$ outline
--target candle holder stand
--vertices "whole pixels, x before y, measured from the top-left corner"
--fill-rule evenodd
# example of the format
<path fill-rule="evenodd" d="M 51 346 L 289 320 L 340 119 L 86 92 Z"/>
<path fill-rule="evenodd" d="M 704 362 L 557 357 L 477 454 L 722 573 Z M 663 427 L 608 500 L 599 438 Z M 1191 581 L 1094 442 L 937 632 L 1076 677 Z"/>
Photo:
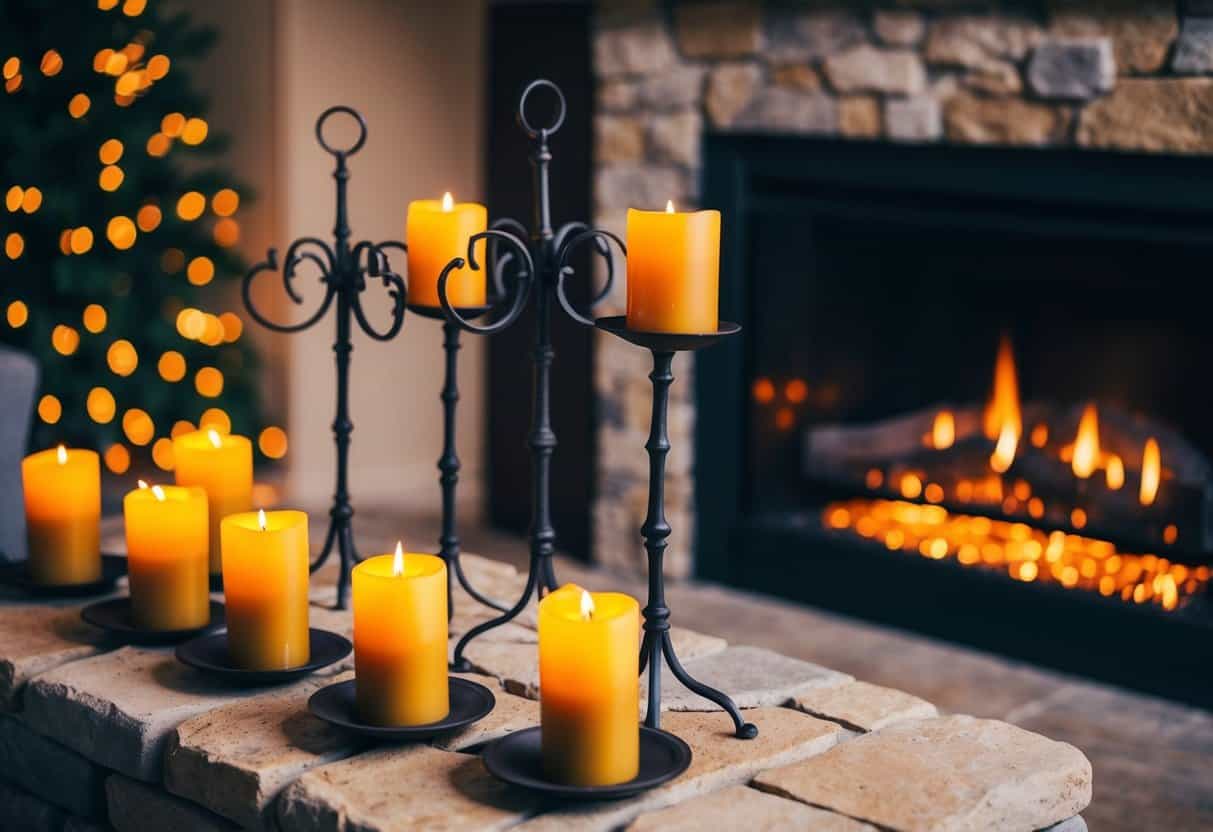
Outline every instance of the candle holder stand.
<path fill-rule="evenodd" d="M 351 569 L 360 559 L 354 540 L 352 522 L 354 513 L 348 490 L 348 453 L 353 426 L 349 413 L 349 371 L 353 323 L 370 338 L 383 343 L 394 338 L 403 327 L 406 308 L 426 317 L 442 318 L 441 310 L 407 304 L 407 282 L 391 269 L 386 252 L 394 249 L 407 255 L 407 246 L 395 240 L 376 243 L 364 241 L 351 245 L 347 203 L 348 159 L 360 150 L 368 136 L 365 121 L 357 111 L 347 106 L 334 106 L 323 112 L 316 122 L 315 135 L 320 147 L 335 158 L 336 216 L 333 247 L 315 237 L 298 238 L 287 248 L 281 271 L 283 290 L 296 305 L 304 302 L 292 284 L 300 264 L 311 263 L 326 291 L 317 309 L 303 321 L 289 325 L 271 321 L 256 308 L 251 295 L 252 284 L 259 273 L 279 270 L 277 250 L 270 248 L 265 261 L 253 267 L 243 280 L 242 293 L 246 309 L 259 324 L 279 333 L 296 333 L 314 326 L 336 303 L 336 337 L 333 348 L 336 358 L 337 398 L 333 428 L 337 461 L 336 481 L 329 526 L 321 551 L 309 567 L 313 573 L 324 565 L 335 550 L 339 558 L 336 609 L 347 609 Z M 455 408 L 458 397 L 455 374 L 459 337 L 446 333 L 446 382 L 442 395 L 445 411 L 443 456 L 438 465 L 442 471 L 443 507 L 441 554 L 448 567 L 448 615 L 454 615 L 450 583 L 452 572 L 472 597 L 499 610 L 500 606 L 473 590 L 459 565 L 459 545 L 455 531 L 454 492 L 460 463 L 454 452 Z M 367 278 L 379 278 L 392 301 L 390 321 L 385 329 L 379 331 L 367 320 L 360 297 L 367 288 Z M 335 148 L 324 139 L 325 121 L 340 114 L 353 118 L 359 131 L 352 145 L 344 149 Z M 484 313 L 482 309 L 467 311 L 469 318 Z"/>
<path fill-rule="evenodd" d="M 565 118 L 566 101 L 558 86 L 542 78 L 529 83 L 520 96 L 517 113 L 518 124 L 531 140 L 533 224 L 530 230 L 516 220 L 503 218 L 469 240 L 466 258 L 455 258 L 443 269 L 438 282 L 439 301 L 449 323 L 462 330 L 487 336 L 503 331 L 517 321 L 533 294 L 536 306 L 532 419 L 527 442 L 531 452 L 531 485 L 530 560 L 526 586 L 517 602 L 497 617 L 471 628 L 455 645 L 451 666 L 458 671 L 470 668 L 463 654 L 468 644 L 483 633 L 511 621 L 523 611 L 533 595 L 541 596 L 557 587 L 552 561 L 556 536 L 551 517 L 550 461 L 557 443 L 551 422 L 550 404 L 551 368 L 554 358 L 551 334 L 551 310 L 554 299 L 570 317 L 588 326 L 593 323 L 574 308 L 566 296 L 563 281 L 574 272 L 568 261 L 571 253 L 585 243 L 593 241 L 595 251 L 607 264 L 607 280 L 589 304 L 591 309 L 608 296 L 613 280 L 613 264 L 607 240 L 623 245 L 609 232 L 593 229 L 583 222 L 569 222 L 553 231 L 550 211 L 549 166 L 552 156 L 547 140 L 559 130 Z M 452 271 L 465 267 L 480 270 L 475 248 L 483 241 L 498 303 L 491 311 L 496 317 L 490 324 L 478 325 L 448 302 L 446 285 Z M 536 128 L 526 114 L 527 99 L 538 90 L 545 90 L 556 96 L 556 113 L 550 125 Z"/>
<path fill-rule="evenodd" d="M 446 717 L 436 722 L 410 726 L 383 726 L 364 722 L 358 714 L 356 702 L 356 685 L 353 679 L 332 684 L 318 690 L 308 700 L 308 710 L 313 716 L 350 732 L 384 742 L 420 742 L 466 727 L 488 715 L 495 706 L 495 697 L 489 689 L 475 682 L 457 677 L 449 677 L 450 708 Z"/>
<path fill-rule="evenodd" d="M 688 689 L 720 706 L 733 720 L 737 737 L 750 740 L 758 735 L 757 726 L 744 721 L 737 706 L 729 696 L 694 679 L 680 663 L 669 634 L 671 612 L 665 600 L 663 561 L 668 538 L 672 530 L 665 517 L 664 504 L 664 483 L 665 461 L 671 446 L 667 431 L 669 389 L 673 382 L 672 362 L 676 352 L 701 349 L 740 332 L 740 325 L 721 321 L 717 332 L 700 334 L 653 333 L 628 329 L 624 315 L 598 319 L 594 324 L 600 329 L 649 350 L 653 356 L 654 368 L 650 375 L 653 386 L 653 400 L 650 432 L 645 447 L 649 456 L 649 492 L 646 517 L 641 529 L 648 557 L 648 600 L 644 610 L 644 633 L 640 656 L 640 671 L 648 670 L 647 710 L 645 724 L 651 728 L 660 728 L 662 665 L 663 656 L 675 678 Z"/>

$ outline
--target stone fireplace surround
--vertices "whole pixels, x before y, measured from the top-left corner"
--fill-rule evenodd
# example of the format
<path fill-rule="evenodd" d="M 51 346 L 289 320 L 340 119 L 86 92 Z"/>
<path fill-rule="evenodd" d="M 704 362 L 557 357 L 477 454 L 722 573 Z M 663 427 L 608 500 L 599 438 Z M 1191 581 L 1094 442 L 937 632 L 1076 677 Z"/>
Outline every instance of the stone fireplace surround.
<path fill-rule="evenodd" d="M 659 206 L 672 197 L 681 208 L 698 205 L 704 131 L 770 132 L 838 137 L 863 141 L 1105 149 L 1178 154 L 1213 153 L 1213 8 L 1203 0 L 1045 0 L 996 3 L 959 0 L 898 0 L 894 2 L 683 2 L 656 4 L 632 1 L 602 4 L 593 40 L 596 79 L 594 173 L 595 223 L 622 235 L 626 208 Z M 597 497 L 593 512 L 595 560 L 615 568 L 642 571 L 644 559 L 638 532 L 647 504 L 647 462 L 642 451 L 649 427 L 649 354 L 611 337 L 598 335 L 594 378 L 599 411 Z M 694 484 L 693 360 L 681 356 L 676 362 L 670 409 L 671 452 L 667 472 L 667 515 L 673 529 L 665 573 L 677 577 L 693 574 Z M 600 314 L 624 313 L 622 280 Z"/>

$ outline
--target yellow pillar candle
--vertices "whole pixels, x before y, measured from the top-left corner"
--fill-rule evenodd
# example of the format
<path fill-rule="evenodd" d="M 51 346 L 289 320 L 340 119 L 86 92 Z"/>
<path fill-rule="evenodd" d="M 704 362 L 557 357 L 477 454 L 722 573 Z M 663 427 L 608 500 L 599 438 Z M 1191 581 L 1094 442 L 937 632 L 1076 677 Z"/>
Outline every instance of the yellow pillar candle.
<path fill-rule="evenodd" d="M 442 269 L 455 257 L 467 258 L 468 239 L 487 229 L 487 208 L 477 203 L 454 203 L 449 192 L 440 200 L 418 200 L 410 203 L 407 212 L 406 241 L 408 249 L 408 303 L 434 307 L 440 306 L 437 285 Z M 452 271 L 447 284 L 447 298 L 454 307 L 483 306 L 486 302 L 486 285 L 484 255 L 485 245 L 483 239 L 476 246 L 476 262 L 481 268 L 475 271 L 468 266 Z"/>
<path fill-rule="evenodd" d="M 205 626 L 209 620 L 208 540 L 207 495 L 200 487 L 156 486 L 149 488 L 141 481 L 140 488 L 128 493 L 123 502 L 128 558 L 129 587 L 134 620 L 138 627 L 149 630 L 184 630 Z"/>
<path fill-rule="evenodd" d="M 540 602 L 538 619 L 542 757 L 546 775 L 554 781 L 577 786 L 609 785 L 630 781 L 639 773 L 639 701 L 638 662 L 640 631 L 639 604 L 634 598 L 620 593 L 589 593 L 571 583 L 549 594 Z"/>
<path fill-rule="evenodd" d="M 718 290 L 720 213 L 713 210 L 684 213 L 675 212 L 671 201 L 664 212 L 629 209 L 627 216 L 627 326 L 632 329 L 651 332 L 696 333 L 715 332 L 718 328 Z"/>
<path fill-rule="evenodd" d="M 236 435 L 223 435 L 212 429 L 183 434 L 172 441 L 176 485 L 201 487 L 207 494 L 210 528 L 209 572 L 216 575 L 220 573 L 222 564 L 220 522 L 228 515 L 250 511 L 252 507 L 253 466 L 252 445 L 248 438 Z"/>
<path fill-rule="evenodd" d="M 302 510 L 231 514 L 221 522 L 223 573 L 228 650 L 233 663 L 246 669 L 263 670 L 285 669 L 305 664 L 309 658 L 309 558 L 307 516 Z"/>
<path fill-rule="evenodd" d="M 100 471 L 98 454 L 92 450 L 68 449 L 61 447 L 32 454 L 21 462 L 28 541 L 28 566 L 33 582 L 46 585 L 82 584 L 98 580 L 101 576 L 100 541 Z"/>
<path fill-rule="evenodd" d="M 441 720 L 449 713 L 447 654 L 448 632 L 446 566 L 440 558 L 427 554 L 404 553 L 398 542 L 395 555 L 381 555 L 365 560 L 352 570 L 356 700 L 359 717 L 368 724 L 387 726 L 421 725 Z"/>

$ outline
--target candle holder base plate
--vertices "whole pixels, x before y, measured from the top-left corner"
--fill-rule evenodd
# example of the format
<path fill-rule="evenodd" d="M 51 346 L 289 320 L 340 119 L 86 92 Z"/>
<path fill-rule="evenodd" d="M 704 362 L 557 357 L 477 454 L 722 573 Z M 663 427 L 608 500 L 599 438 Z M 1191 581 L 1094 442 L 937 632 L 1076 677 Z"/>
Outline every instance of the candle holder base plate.
<path fill-rule="evenodd" d="M 492 711 L 496 703 L 493 693 L 482 685 L 452 676 L 449 680 L 450 711 L 444 719 L 430 723 L 412 726 L 386 726 L 374 725 L 361 721 L 357 713 L 354 679 L 323 687 L 309 698 L 308 709 L 314 716 L 329 723 L 369 738 L 385 742 L 401 742 L 422 741 L 475 723 Z"/>
<path fill-rule="evenodd" d="M 542 770 L 541 727 L 534 727 L 515 732 L 491 743 L 484 751 L 482 759 L 489 772 L 504 782 L 558 799 L 584 801 L 622 799 L 656 787 L 681 775 L 691 764 L 692 751 L 685 741 L 669 732 L 638 725 L 640 733 L 640 765 L 637 777 L 627 782 L 604 786 L 574 786 L 550 781 Z"/>
<path fill-rule="evenodd" d="M 98 580 L 79 584 L 49 585 L 36 583 L 29 572 L 27 563 L 21 562 L 4 566 L 0 571 L 0 584 L 14 588 L 27 595 L 44 598 L 57 598 L 86 597 L 107 594 L 113 590 L 118 580 L 127 574 L 127 560 L 125 556 L 106 554 L 101 554 L 101 576 Z"/>
<path fill-rule="evenodd" d="M 678 333 L 656 332 L 628 328 L 626 316 L 611 316 L 596 319 L 594 323 L 596 327 L 637 345 L 658 352 L 677 352 L 701 349 L 710 346 L 720 340 L 740 332 L 741 328 L 739 324 L 720 320 L 716 332 L 696 333 Z"/>
<path fill-rule="evenodd" d="M 82 609 L 81 616 L 86 622 L 107 632 L 110 636 L 130 644 L 149 645 L 175 644 L 224 626 L 224 604 L 213 600 L 209 602 L 210 618 L 205 626 L 180 630 L 149 630 L 141 628 L 134 621 L 131 600 L 128 596 L 94 603 Z"/>
<path fill-rule="evenodd" d="M 244 668 L 233 664 L 228 650 L 226 631 L 199 636 L 177 646 L 175 652 L 176 658 L 181 662 L 211 676 L 232 684 L 253 686 L 278 684 L 292 681 L 334 664 L 346 658 L 352 650 L 352 643 L 342 635 L 312 627 L 309 631 L 309 662 L 291 668 L 258 670 Z"/>

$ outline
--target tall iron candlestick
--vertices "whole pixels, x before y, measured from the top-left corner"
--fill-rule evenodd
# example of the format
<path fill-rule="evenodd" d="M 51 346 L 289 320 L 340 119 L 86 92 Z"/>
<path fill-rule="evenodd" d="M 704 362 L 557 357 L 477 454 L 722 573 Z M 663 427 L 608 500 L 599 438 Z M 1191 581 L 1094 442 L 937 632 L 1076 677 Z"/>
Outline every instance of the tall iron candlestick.
<path fill-rule="evenodd" d="M 519 221 L 503 218 L 469 240 L 467 257 L 453 259 L 442 271 L 438 284 L 439 299 L 449 321 L 465 331 L 488 335 L 503 331 L 516 321 L 534 293 L 536 308 L 532 421 L 527 443 L 531 451 L 531 485 L 530 562 L 526 587 L 517 602 L 500 616 L 471 628 L 456 644 L 451 665 L 457 670 L 469 668 L 463 653 L 469 643 L 480 634 L 507 623 L 521 613 L 536 592 L 539 596 L 557 587 L 552 560 L 556 536 L 551 517 L 550 464 L 557 441 L 551 422 L 551 369 L 554 358 L 551 335 L 551 307 L 554 298 L 569 316 L 585 324 L 593 324 L 573 307 L 564 293 L 564 279 L 573 273 L 567 261 L 572 251 L 586 242 L 593 241 L 596 252 L 607 261 L 607 280 L 590 304 L 591 309 L 608 295 L 613 278 L 613 264 L 605 239 L 609 233 L 593 229 L 583 222 L 571 222 L 552 230 L 549 185 L 549 164 L 552 158 L 547 140 L 559 130 L 565 118 L 566 102 L 561 90 L 551 81 L 539 79 L 528 84 L 519 98 L 517 122 L 532 141 L 533 226 L 530 231 Z M 487 325 L 476 325 L 447 301 L 446 286 L 451 272 L 466 266 L 480 270 L 474 247 L 485 239 L 496 293 L 501 300 L 499 318 Z M 526 116 L 527 98 L 537 90 L 548 90 L 556 97 L 557 109 L 551 125 L 536 128 Z"/>
<path fill-rule="evenodd" d="M 388 341 L 398 334 L 404 322 L 407 289 L 404 280 L 390 268 L 384 248 L 405 248 L 401 243 L 374 243 L 363 241 L 350 247 L 347 202 L 348 158 L 360 150 L 368 134 L 363 116 L 350 107 L 332 106 L 317 119 L 315 134 L 320 147 L 335 158 L 336 203 L 335 242 L 332 247 L 314 236 L 297 239 L 288 247 L 281 271 L 283 290 L 296 305 L 304 302 L 292 284 L 298 266 L 306 261 L 316 267 L 326 292 L 316 312 L 301 322 L 289 325 L 272 322 L 258 311 L 251 297 L 251 285 L 259 273 L 279 270 L 277 251 L 270 247 L 265 261 L 253 267 L 243 280 L 242 293 L 246 309 L 259 324 L 279 333 L 301 332 L 317 323 L 336 300 L 336 335 L 335 342 L 337 401 L 333 428 L 337 460 L 336 481 L 329 526 L 321 552 L 309 567 L 313 573 L 322 566 L 336 548 L 340 559 L 336 605 L 341 610 L 348 606 L 350 571 L 358 559 L 352 528 L 353 509 L 348 492 L 348 453 L 353 426 L 349 413 L 349 371 L 353 322 L 369 337 L 378 341 Z M 367 321 L 360 297 L 367 287 L 366 277 L 380 278 L 393 300 L 390 323 L 384 331 L 377 330 Z M 327 143 L 322 132 L 326 121 L 338 113 L 354 118 L 359 129 L 357 140 L 347 149 L 336 149 Z"/>
<path fill-rule="evenodd" d="M 648 557 L 648 600 L 644 610 L 644 635 L 640 657 L 640 671 L 648 670 L 648 695 L 645 725 L 660 729 L 662 656 L 666 661 L 674 677 L 688 689 L 720 706 L 733 720 L 738 738 L 751 739 L 757 736 L 757 726 L 744 721 L 737 706 L 729 696 L 694 679 L 680 663 L 669 634 L 671 613 L 666 603 L 664 589 L 663 559 L 671 529 L 665 517 L 664 504 L 665 461 L 671 446 L 667 431 L 669 389 L 673 382 L 672 362 L 676 352 L 704 348 L 723 338 L 741 332 L 738 325 L 720 321 L 718 332 L 702 334 L 667 334 L 628 330 L 625 317 L 618 316 L 600 319 L 594 324 L 601 329 L 650 350 L 653 356 L 654 368 L 650 375 L 653 386 L 653 397 L 650 433 L 645 446 L 650 460 L 647 514 L 641 529 Z"/>

